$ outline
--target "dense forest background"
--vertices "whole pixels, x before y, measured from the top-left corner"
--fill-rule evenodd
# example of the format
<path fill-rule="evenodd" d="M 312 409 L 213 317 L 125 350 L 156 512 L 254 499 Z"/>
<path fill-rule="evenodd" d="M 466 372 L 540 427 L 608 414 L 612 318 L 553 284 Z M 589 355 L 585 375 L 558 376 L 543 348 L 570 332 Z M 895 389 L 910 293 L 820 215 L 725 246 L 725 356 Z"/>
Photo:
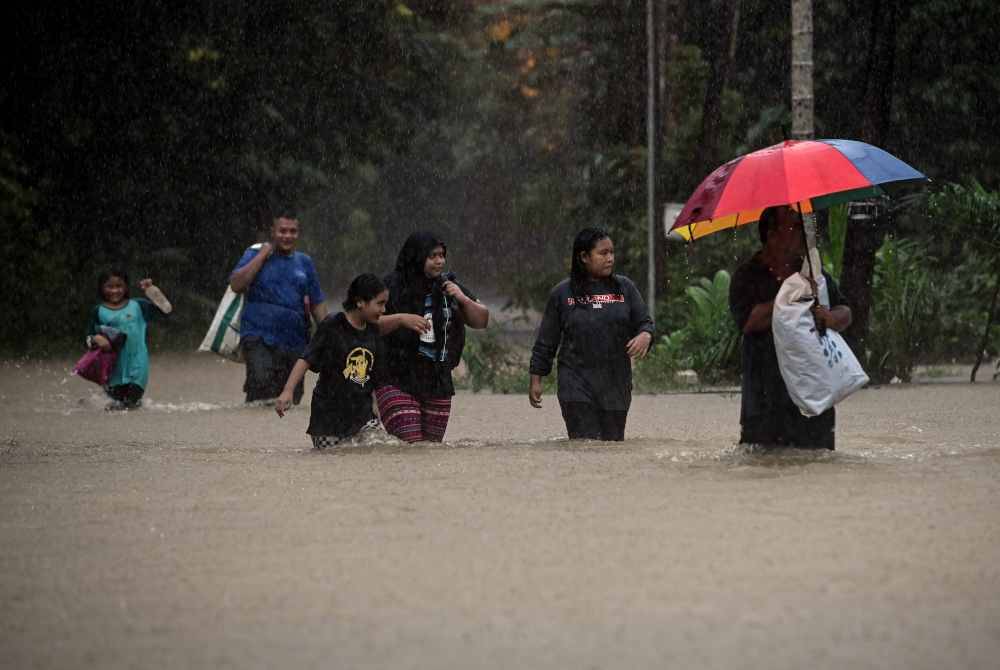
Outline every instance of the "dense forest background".
<path fill-rule="evenodd" d="M 433 229 L 449 242 L 449 263 L 471 286 L 519 305 L 537 306 L 567 268 L 572 234 L 583 225 L 602 224 L 615 238 L 621 270 L 640 281 L 646 274 L 646 1 L 449 0 L 114 2 L 15 3 L 5 20 L 7 65 L 0 93 L 0 209 L 2 213 L 0 347 L 12 353 L 60 350 L 80 334 L 103 266 L 124 265 L 134 279 L 152 276 L 179 308 L 159 336 L 186 348 L 201 338 L 235 261 L 281 207 L 296 210 L 303 224 L 303 249 L 315 257 L 324 286 L 337 302 L 348 279 L 361 271 L 387 272 L 403 239 L 414 229 Z M 967 358 L 1000 346 L 1000 328 L 987 325 L 1000 267 L 997 191 L 1000 186 L 1000 59 L 994 42 L 1000 31 L 1000 5 L 989 0 L 832 0 L 814 3 L 815 136 L 865 139 L 899 156 L 935 180 L 924 194 L 885 206 L 866 235 L 877 264 L 868 281 L 879 347 L 868 345 L 865 362 L 898 377 L 918 358 Z M 665 0 L 660 4 L 662 137 L 658 176 L 663 201 L 683 201 L 713 167 L 739 154 L 789 137 L 790 9 L 787 0 Z M 731 269 L 756 246 L 754 232 L 742 230 L 684 248 L 659 242 L 656 316 L 664 339 L 659 344 L 664 368 L 693 362 L 677 358 L 702 327 L 721 347 L 701 364 L 732 370 L 731 336 L 715 302 L 727 285 L 717 270 Z M 833 213 L 823 221 L 828 250 L 848 249 L 829 262 L 855 268 L 850 243 Z"/>

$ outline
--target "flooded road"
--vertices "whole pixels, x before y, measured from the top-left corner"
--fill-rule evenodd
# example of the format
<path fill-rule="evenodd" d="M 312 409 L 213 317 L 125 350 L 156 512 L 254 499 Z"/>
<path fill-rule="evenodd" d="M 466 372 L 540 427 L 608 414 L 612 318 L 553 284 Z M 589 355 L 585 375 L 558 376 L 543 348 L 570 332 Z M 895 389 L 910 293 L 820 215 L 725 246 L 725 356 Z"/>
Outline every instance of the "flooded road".
<path fill-rule="evenodd" d="M 280 420 L 267 408 L 241 406 L 242 367 L 207 356 L 154 355 L 146 406 L 137 412 L 106 413 L 95 386 L 66 374 L 73 361 L 2 364 L 0 381 L 0 661 L 8 668 L 228 667 L 419 668 L 994 668 L 1000 655 L 1000 383 L 920 385 L 860 391 L 838 408 L 838 452 L 753 455 L 735 448 L 740 397 L 716 393 L 636 397 L 623 444 L 568 443 L 554 396 L 546 396 L 544 411 L 531 410 L 525 396 L 458 395 L 445 446 L 403 446 L 390 440 L 322 453 L 312 451 L 304 433 L 309 411 L 302 407 Z"/>

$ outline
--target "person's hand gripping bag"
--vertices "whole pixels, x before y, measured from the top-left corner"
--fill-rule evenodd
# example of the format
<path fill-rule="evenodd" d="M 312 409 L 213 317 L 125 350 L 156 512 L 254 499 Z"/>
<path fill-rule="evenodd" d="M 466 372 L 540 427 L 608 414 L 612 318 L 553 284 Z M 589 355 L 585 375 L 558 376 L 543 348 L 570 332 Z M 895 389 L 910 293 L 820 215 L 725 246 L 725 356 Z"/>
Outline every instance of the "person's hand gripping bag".
<path fill-rule="evenodd" d="M 819 332 L 811 310 L 814 298 L 812 286 L 800 273 L 795 273 L 784 281 L 775 299 L 772 317 L 772 330 L 780 371 L 792 400 L 805 416 L 816 416 L 832 407 L 868 383 L 869 378 L 839 332 L 829 329 Z M 817 278 L 817 290 L 825 306 L 829 307 L 825 280 L 822 275 Z"/>

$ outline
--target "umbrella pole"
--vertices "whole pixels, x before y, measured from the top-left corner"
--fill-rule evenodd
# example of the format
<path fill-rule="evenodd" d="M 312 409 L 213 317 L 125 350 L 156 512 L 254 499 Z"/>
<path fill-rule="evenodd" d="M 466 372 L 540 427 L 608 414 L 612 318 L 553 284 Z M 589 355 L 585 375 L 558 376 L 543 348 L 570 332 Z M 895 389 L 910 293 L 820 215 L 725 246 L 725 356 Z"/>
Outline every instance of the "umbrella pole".
<path fill-rule="evenodd" d="M 817 267 L 821 268 L 821 262 L 817 248 L 816 237 L 816 217 L 814 212 L 803 213 L 801 203 L 796 203 L 796 207 L 802 220 L 803 226 L 802 226 L 806 250 L 806 258 L 803 266 L 803 270 L 807 275 L 809 279 L 815 282 L 817 275 Z"/>

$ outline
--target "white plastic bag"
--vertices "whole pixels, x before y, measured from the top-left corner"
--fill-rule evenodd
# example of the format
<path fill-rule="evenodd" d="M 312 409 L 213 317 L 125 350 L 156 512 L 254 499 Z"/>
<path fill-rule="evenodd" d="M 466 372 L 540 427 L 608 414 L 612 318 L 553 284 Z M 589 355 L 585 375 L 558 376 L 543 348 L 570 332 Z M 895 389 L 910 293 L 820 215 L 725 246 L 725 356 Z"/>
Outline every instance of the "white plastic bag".
<path fill-rule="evenodd" d="M 780 371 L 791 398 L 805 416 L 817 416 L 865 385 L 870 380 L 838 331 L 827 329 L 822 336 L 818 334 L 811 310 L 813 299 L 812 289 L 807 281 L 799 272 L 788 277 L 783 283 L 775 299 L 772 317 L 772 329 Z M 824 278 L 820 275 L 817 279 L 817 288 L 823 304 L 829 308 L 828 292 Z"/>
<path fill-rule="evenodd" d="M 216 311 L 209 329 L 199 348 L 199 351 L 209 351 L 238 362 L 242 361 L 240 350 L 240 322 L 244 303 L 242 295 L 236 293 L 228 287 Z"/>
<path fill-rule="evenodd" d="M 198 350 L 212 352 L 234 361 L 243 362 L 240 346 L 240 322 L 245 301 L 243 294 L 237 294 L 227 285 L 225 293 L 216 311 L 209 329 Z M 256 243 L 249 248 L 256 249 L 261 248 L 262 244 Z"/>

